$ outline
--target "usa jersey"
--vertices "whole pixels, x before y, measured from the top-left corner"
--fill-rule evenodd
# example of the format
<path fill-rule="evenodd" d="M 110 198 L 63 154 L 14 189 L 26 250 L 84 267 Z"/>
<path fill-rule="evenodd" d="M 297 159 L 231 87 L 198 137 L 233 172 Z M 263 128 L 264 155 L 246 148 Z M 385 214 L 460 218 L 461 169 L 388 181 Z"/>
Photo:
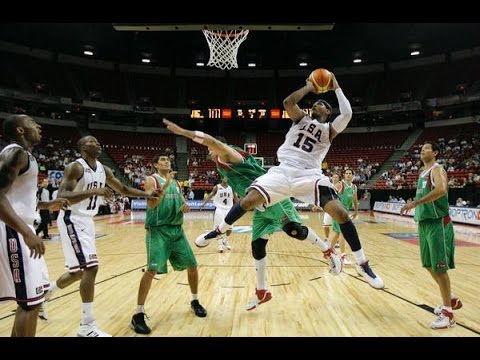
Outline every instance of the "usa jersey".
<path fill-rule="evenodd" d="M 84 172 L 73 191 L 78 192 L 88 190 L 94 188 L 103 188 L 106 184 L 106 176 L 104 166 L 98 161 L 96 161 L 96 170 L 93 170 L 83 158 L 75 160 L 84 167 Z M 98 212 L 99 205 L 102 203 L 102 199 L 98 199 L 98 196 L 93 196 L 71 206 L 69 207 L 73 214 L 78 214 L 82 215 L 95 216 Z"/>
<path fill-rule="evenodd" d="M 36 195 L 37 191 L 38 164 L 34 156 L 27 151 L 28 157 L 28 169 L 23 173 L 18 175 L 14 182 L 6 194 L 6 197 L 10 203 L 15 212 L 24 220 L 26 224 L 33 225 L 34 221 L 36 217 L 37 197 Z M 17 144 L 10 144 L 3 149 L 0 153 L 2 153 L 6 150 L 16 147 L 24 148 Z"/>
<path fill-rule="evenodd" d="M 297 123 L 293 123 L 287 134 L 284 142 L 277 151 L 277 156 L 280 163 L 291 167 L 303 169 L 322 168 L 322 163 L 331 145 L 329 134 L 329 123 L 321 123 L 307 115 Z"/>
<path fill-rule="evenodd" d="M 214 197 L 213 198 L 213 204 L 218 208 L 231 208 L 233 205 L 233 192 L 232 188 L 228 185 L 224 188 L 221 183 L 217 184 L 217 191 Z"/>

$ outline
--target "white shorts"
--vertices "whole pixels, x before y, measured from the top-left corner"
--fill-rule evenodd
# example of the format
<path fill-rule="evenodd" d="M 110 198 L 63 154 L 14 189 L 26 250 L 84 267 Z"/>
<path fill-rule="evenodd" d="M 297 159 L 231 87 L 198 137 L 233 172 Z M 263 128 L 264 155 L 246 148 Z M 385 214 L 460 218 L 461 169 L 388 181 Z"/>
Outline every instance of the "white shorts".
<path fill-rule="evenodd" d="M 65 260 L 65 263 L 71 273 L 86 267 L 98 266 L 98 261 L 96 249 L 95 232 L 95 224 L 92 216 L 74 214 L 69 210 L 65 211 L 61 210 L 57 219 L 57 223 L 61 237 Z"/>
<path fill-rule="evenodd" d="M 324 226 L 332 226 L 332 219 L 331 215 L 330 215 L 326 212 L 324 210 L 323 225 Z"/>
<path fill-rule="evenodd" d="M 0 221 L 0 301 L 13 300 L 29 306 L 38 304 L 44 302 L 44 292 L 49 289 L 49 278 L 46 263 L 44 257 L 34 259 L 30 257 L 30 250 L 25 243 L 22 235 L 18 233 L 4 223 Z M 29 225 L 33 233 L 36 233 L 33 226 Z"/>
<path fill-rule="evenodd" d="M 255 180 L 250 187 L 256 189 L 265 198 L 267 207 L 275 204 L 281 201 L 292 197 L 309 204 L 320 206 L 320 199 L 319 186 L 323 186 L 331 188 L 336 192 L 335 186 L 331 183 L 329 178 L 322 173 L 321 169 L 300 169 L 282 165 L 270 168 L 268 172 Z"/>
<path fill-rule="evenodd" d="M 224 208 L 216 207 L 215 213 L 214 216 L 214 225 L 215 227 L 220 225 L 231 208 Z M 232 230 L 233 229 L 233 225 L 231 225 L 228 230 Z"/>

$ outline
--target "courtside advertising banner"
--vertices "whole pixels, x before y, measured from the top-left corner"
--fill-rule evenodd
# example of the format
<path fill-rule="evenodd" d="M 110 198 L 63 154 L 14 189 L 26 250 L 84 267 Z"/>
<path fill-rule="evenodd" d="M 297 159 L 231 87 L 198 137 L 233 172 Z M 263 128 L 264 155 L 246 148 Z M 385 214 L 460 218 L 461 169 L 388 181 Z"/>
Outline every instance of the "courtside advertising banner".
<path fill-rule="evenodd" d="M 132 199 L 131 209 L 134 210 L 146 210 L 147 205 L 147 201 L 144 199 L 134 199 L 133 201 Z M 193 210 L 200 210 L 200 207 L 203 202 L 203 200 L 187 200 L 186 202 L 192 211 Z M 201 209 L 204 210 L 215 210 L 216 207 L 212 204 L 214 203 L 210 201 Z"/>
<path fill-rule="evenodd" d="M 451 218 L 453 222 L 461 223 L 480 226 L 480 208 L 453 207 L 449 207 L 449 213 Z M 379 202 L 375 202 L 374 211 L 384 212 L 389 213 L 396 214 L 400 214 L 400 209 L 405 205 L 401 203 Z M 412 210 L 406 215 L 411 216 L 415 215 L 414 214 L 414 210 Z"/>

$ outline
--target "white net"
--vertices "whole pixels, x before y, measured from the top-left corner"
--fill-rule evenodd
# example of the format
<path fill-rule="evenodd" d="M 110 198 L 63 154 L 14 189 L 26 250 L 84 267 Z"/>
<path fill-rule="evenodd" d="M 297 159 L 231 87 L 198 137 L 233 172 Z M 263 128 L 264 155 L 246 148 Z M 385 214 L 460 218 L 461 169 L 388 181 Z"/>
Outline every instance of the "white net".
<path fill-rule="evenodd" d="M 247 37 L 249 30 L 243 30 L 239 31 L 235 30 L 203 30 L 203 33 L 208 43 L 210 51 L 210 58 L 207 66 L 214 66 L 223 70 L 228 70 L 234 68 L 238 68 L 237 59 L 238 50 L 240 45 Z"/>

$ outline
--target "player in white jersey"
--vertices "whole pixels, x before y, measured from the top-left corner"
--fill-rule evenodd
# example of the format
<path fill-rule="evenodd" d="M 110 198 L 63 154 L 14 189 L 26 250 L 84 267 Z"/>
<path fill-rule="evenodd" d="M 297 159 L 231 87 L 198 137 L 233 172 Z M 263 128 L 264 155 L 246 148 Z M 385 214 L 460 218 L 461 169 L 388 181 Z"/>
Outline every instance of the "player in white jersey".
<path fill-rule="evenodd" d="M 78 141 L 78 147 L 82 157 L 71 163 L 65 168 L 64 177 L 59 189 L 58 196 L 69 199 L 72 204 L 68 210 L 60 211 L 57 221 L 62 241 L 65 259 L 68 271 L 59 277 L 51 286 L 50 297 L 53 291 L 58 288 L 62 289 L 75 282 L 80 281 L 80 294 L 82 301 L 82 317 L 77 336 L 86 337 L 111 336 L 98 329 L 94 319 L 93 306 L 95 280 L 98 269 L 98 261 L 95 240 L 95 227 L 93 217 L 97 214 L 99 205 L 101 201 L 100 197 L 109 198 L 114 194 L 112 189 L 124 195 L 136 197 L 145 197 L 158 198 L 156 193 L 151 194 L 125 185 L 115 178 L 111 169 L 103 165 L 97 160 L 101 153 L 102 149 L 96 138 L 92 136 L 85 136 Z"/>
<path fill-rule="evenodd" d="M 41 127 L 30 117 L 26 115 L 13 115 L 6 119 L 3 125 L 3 133 L 5 140 L 12 142 L 0 151 L 0 301 L 13 300 L 18 304 L 11 336 L 35 336 L 37 323 L 37 318 L 40 305 L 44 300 L 44 294 L 49 285 L 47 268 L 43 256 L 45 249 L 42 239 L 35 235 L 35 230 L 33 224 L 36 216 L 37 200 L 37 187 L 38 165 L 36 159 L 31 153 L 33 147 L 41 141 Z M 54 201 L 43 201 L 38 203 L 38 207 L 42 209 L 56 209 L 69 203 L 64 199 L 59 198 Z"/>
<path fill-rule="evenodd" d="M 213 203 L 216 208 L 214 215 L 214 227 L 219 226 L 224 218 L 228 212 L 232 207 L 234 203 L 238 201 L 238 197 L 234 193 L 232 189 L 228 184 L 228 178 L 224 177 L 219 184 L 214 186 L 211 193 L 209 194 L 200 207 L 201 210 L 212 197 L 213 199 Z M 218 247 L 220 254 L 226 249 L 230 250 L 231 246 L 228 238 L 232 232 L 233 226 L 231 226 L 218 240 Z"/>
<path fill-rule="evenodd" d="M 310 79 L 306 79 L 306 85 L 290 94 L 283 102 L 285 109 L 293 123 L 286 136 L 285 141 L 278 150 L 277 155 L 280 165 L 273 167 L 266 173 L 253 182 L 246 197 L 241 200 L 239 206 L 234 206 L 228 215 L 229 223 L 223 222 L 214 232 L 221 234 L 247 211 L 257 208 L 273 205 L 289 197 L 294 197 L 304 202 L 320 206 L 340 224 L 341 231 L 351 248 L 356 260 L 356 271 L 363 276 L 371 286 L 377 289 L 385 288 L 382 279 L 373 272 L 363 251 L 355 226 L 340 202 L 335 188 L 328 178 L 322 171 L 322 163 L 331 145 L 332 140 L 346 128 L 352 116 L 352 109 L 340 86 L 332 73 L 332 88 L 335 92 L 339 104 L 340 114 L 331 122 L 327 122 L 332 113 L 332 107 L 325 101 L 321 99 L 314 103 L 311 110 L 311 116 L 307 115 L 298 105 L 301 99 L 309 93 L 316 91 Z M 205 238 L 213 238 L 209 233 Z"/>

